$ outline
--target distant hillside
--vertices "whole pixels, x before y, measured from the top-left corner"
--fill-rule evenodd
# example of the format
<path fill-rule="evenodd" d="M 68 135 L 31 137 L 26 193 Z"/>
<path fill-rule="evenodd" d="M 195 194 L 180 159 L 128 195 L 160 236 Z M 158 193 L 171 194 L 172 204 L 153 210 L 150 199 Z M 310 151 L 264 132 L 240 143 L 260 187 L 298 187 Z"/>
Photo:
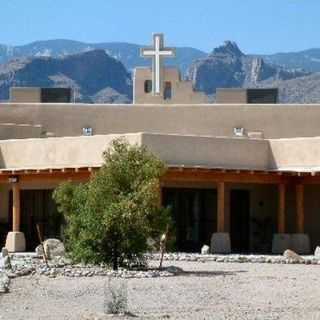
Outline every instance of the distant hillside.
<path fill-rule="evenodd" d="M 259 86 L 260 83 L 269 79 L 269 85 L 274 86 L 274 81 L 281 80 L 287 80 L 311 74 L 302 70 L 290 70 L 280 66 L 275 65 L 265 62 L 262 58 L 245 55 L 238 47 L 236 43 L 227 40 L 222 46 L 216 48 L 206 57 L 198 60 L 193 63 L 189 70 L 189 77 L 192 81 L 195 89 L 204 92 L 209 95 L 215 94 L 217 88 L 240 87 L 252 87 Z"/>
<path fill-rule="evenodd" d="M 76 97 L 76 101 L 88 102 L 113 103 L 127 103 L 131 101 L 132 97 L 132 86 L 131 77 L 122 63 L 106 54 L 104 50 L 97 50 L 59 58 L 44 57 L 34 58 L 23 58 L 17 59 L 5 64 L 0 65 L 0 100 L 7 100 L 9 96 L 9 88 L 15 86 L 63 87 L 69 87 L 73 88 Z"/>
<path fill-rule="evenodd" d="M 320 73 L 313 73 L 313 74 L 303 77 L 287 80 L 283 80 L 279 79 L 275 81 L 269 81 L 271 80 L 264 81 L 258 84 L 257 87 L 270 87 L 270 86 L 279 88 L 279 98 L 282 103 L 320 103 Z"/>
<path fill-rule="evenodd" d="M 96 49 L 102 49 L 106 51 L 106 53 L 122 62 L 129 71 L 138 66 L 144 66 L 151 65 L 151 61 L 140 57 L 140 51 L 141 45 L 117 42 L 103 43 L 97 43 L 93 44 L 80 42 L 71 40 L 49 40 L 47 41 L 39 41 L 21 46 L 10 46 L 0 45 L 0 63 L 4 63 L 14 58 L 37 57 L 61 57 L 78 53 L 81 53 Z M 168 59 L 166 63 L 168 65 L 178 66 L 184 74 L 194 60 L 207 56 L 206 53 L 194 48 L 182 47 L 177 49 L 177 57 L 173 59 Z"/>
<path fill-rule="evenodd" d="M 278 53 L 270 55 L 262 55 L 261 57 L 265 59 L 267 62 L 284 66 L 286 68 L 301 68 L 308 71 L 313 72 L 320 72 L 320 49 L 316 48 L 298 52 Z"/>

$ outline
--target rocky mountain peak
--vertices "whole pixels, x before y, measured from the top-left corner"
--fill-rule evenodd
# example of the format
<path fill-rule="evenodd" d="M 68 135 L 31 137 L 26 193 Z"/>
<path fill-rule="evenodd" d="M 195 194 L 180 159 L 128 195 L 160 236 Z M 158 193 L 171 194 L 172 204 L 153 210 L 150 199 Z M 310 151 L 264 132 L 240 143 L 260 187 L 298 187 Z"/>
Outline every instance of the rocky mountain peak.
<path fill-rule="evenodd" d="M 211 56 L 220 55 L 230 55 L 236 57 L 240 57 L 244 56 L 244 55 L 236 43 L 237 42 L 229 41 L 230 40 L 226 41 L 225 40 L 224 44 L 218 47 L 213 49 Z"/>
<path fill-rule="evenodd" d="M 192 64 L 189 70 L 189 78 L 193 83 L 193 87 L 198 91 L 202 91 L 210 95 L 215 94 L 217 88 L 238 87 L 252 87 L 259 86 L 260 82 L 268 80 L 272 81 L 279 80 L 287 80 L 307 75 L 307 72 L 295 70 L 288 70 L 276 65 L 265 62 L 261 57 L 256 57 L 244 54 L 239 48 L 235 42 L 225 40 L 224 44 L 214 49 L 210 55 L 203 59 L 199 59 Z"/>

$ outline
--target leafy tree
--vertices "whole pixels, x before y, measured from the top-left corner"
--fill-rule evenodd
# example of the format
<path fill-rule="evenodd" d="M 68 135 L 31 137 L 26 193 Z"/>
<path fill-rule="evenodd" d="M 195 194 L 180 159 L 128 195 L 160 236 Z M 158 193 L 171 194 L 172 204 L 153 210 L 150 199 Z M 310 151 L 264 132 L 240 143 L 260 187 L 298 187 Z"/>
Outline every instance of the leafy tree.
<path fill-rule="evenodd" d="M 58 205 L 58 210 L 64 215 L 67 222 L 66 233 L 66 246 L 74 260 L 95 263 L 105 263 L 112 264 L 114 269 L 140 260 L 144 252 L 148 250 L 148 238 L 159 239 L 160 234 L 164 232 L 170 223 L 170 210 L 160 207 L 159 179 L 166 171 L 165 164 L 142 146 L 132 145 L 122 139 L 115 139 L 108 150 L 104 152 L 104 166 L 86 183 L 81 184 L 63 183 L 54 191 L 54 198 Z"/>

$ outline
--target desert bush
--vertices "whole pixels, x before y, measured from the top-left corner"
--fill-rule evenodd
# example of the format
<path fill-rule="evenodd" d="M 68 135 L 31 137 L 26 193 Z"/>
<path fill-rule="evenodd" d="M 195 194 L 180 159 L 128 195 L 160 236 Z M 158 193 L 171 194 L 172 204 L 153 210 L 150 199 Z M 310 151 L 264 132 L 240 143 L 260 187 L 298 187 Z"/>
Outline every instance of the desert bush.
<path fill-rule="evenodd" d="M 164 163 L 142 146 L 132 145 L 122 139 L 115 139 L 108 150 L 103 153 L 104 163 L 101 169 L 86 183 L 78 184 L 64 183 L 57 188 L 54 193 L 54 198 L 67 223 L 66 230 L 66 247 L 75 261 L 98 263 L 104 262 L 112 265 L 115 270 L 120 266 L 127 265 L 140 258 L 148 249 L 147 239 L 153 238 L 157 241 L 170 222 L 169 210 L 160 206 L 159 178 L 167 171 Z"/>

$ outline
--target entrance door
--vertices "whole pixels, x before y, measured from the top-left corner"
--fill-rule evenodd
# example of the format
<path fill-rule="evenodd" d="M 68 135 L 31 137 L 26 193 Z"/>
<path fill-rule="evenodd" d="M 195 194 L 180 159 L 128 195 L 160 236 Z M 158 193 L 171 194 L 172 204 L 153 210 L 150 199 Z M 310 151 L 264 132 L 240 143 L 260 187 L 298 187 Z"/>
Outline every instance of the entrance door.
<path fill-rule="evenodd" d="M 21 231 L 24 232 L 26 238 L 27 250 L 34 250 L 39 243 L 36 227 L 37 224 L 39 224 L 43 238 L 60 238 L 60 230 L 62 222 L 61 215 L 57 212 L 56 205 L 52 197 L 52 190 L 21 190 Z M 9 198 L 9 208 L 12 208 L 12 191 Z"/>
<path fill-rule="evenodd" d="M 209 189 L 163 188 L 163 206 L 170 206 L 176 234 L 176 249 L 185 252 L 199 252 L 203 244 L 210 244 L 210 239 L 212 234 L 216 228 L 216 213 L 217 195 L 216 190 Z"/>
<path fill-rule="evenodd" d="M 231 239 L 232 251 L 239 253 L 244 252 L 248 252 L 250 248 L 250 242 L 249 244 L 250 234 L 250 195 L 248 190 L 231 190 L 230 197 L 230 203 L 231 235 L 230 233 Z"/>

